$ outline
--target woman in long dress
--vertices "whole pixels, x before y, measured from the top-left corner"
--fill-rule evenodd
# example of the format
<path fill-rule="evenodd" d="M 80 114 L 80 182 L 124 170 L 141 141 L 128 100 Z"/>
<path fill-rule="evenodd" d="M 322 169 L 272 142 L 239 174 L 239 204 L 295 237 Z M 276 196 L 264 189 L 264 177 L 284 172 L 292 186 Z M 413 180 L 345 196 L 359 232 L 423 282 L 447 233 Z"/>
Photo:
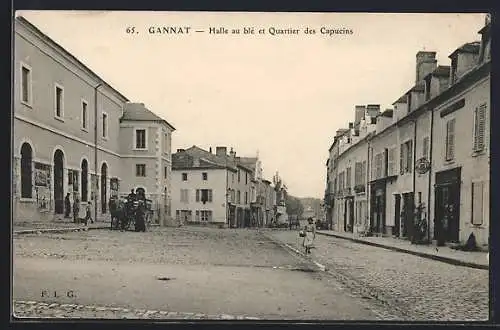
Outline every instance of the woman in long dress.
<path fill-rule="evenodd" d="M 308 218 L 308 223 L 309 224 L 304 227 L 305 236 L 303 241 L 303 245 L 305 249 L 306 254 L 310 254 L 311 253 L 311 249 L 313 246 L 314 241 L 315 237 L 315 233 L 316 229 L 314 225 L 314 222 L 312 218 Z"/>

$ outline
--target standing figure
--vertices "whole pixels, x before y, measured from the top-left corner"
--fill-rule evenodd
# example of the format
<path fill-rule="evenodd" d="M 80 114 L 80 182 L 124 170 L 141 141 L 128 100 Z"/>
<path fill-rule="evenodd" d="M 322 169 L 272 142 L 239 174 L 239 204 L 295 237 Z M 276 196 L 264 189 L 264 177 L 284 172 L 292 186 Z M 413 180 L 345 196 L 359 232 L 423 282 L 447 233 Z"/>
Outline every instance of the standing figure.
<path fill-rule="evenodd" d="M 70 197 L 70 193 L 67 193 L 66 197 L 65 198 L 65 218 L 70 218 L 71 210 L 71 204 Z"/>
<path fill-rule="evenodd" d="M 87 204 L 86 209 L 85 226 L 86 224 L 87 226 L 89 219 L 92 224 L 95 221 L 92 218 L 91 212 L 92 210 L 91 205 L 92 207 L 92 203 L 89 201 Z"/>
<path fill-rule="evenodd" d="M 303 246 L 305 249 L 306 254 L 310 254 L 311 252 L 311 248 L 313 248 L 314 239 L 315 239 L 316 230 L 313 219 L 312 218 L 308 218 L 308 223 L 304 228 L 304 232 L 305 234 L 303 242 Z"/>
<path fill-rule="evenodd" d="M 74 200 L 73 207 L 73 219 L 74 223 L 78 223 L 79 222 L 78 219 L 80 207 L 80 202 L 77 196 Z"/>

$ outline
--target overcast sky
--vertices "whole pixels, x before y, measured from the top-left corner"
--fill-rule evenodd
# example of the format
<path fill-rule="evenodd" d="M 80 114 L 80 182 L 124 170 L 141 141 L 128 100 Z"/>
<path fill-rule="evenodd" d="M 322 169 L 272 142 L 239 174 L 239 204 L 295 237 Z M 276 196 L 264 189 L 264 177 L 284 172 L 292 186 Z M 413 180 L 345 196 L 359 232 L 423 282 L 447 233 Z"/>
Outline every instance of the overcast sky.
<path fill-rule="evenodd" d="M 302 197 L 308 196 L 322 198 L 324 193 L 328 150 L 336 130 L 347 126 L 354 118 L 354 105 L 359 104 L 380 104 L 382 109 L 387 108 L 413 85 L 415 78 L 415 55 L 420 50 L 437 51 L 438 64 L 449 65 L 448 55 L 461 45 L 479 39 L 478 33 L 484 22 L 484 14 L 361 14 L 281 13 L 191 13 L 145 12 L 98 12 L 32 11 L 18 12 L 74 55 L 132 101 L 141 102 L 175 126 L 172 145 L 173 150 L 197 145 L 203 148 L 222 146 L 233 147 L 239 156 L 255 156 L 258 149 L 266 178 L 270 178 L 278 170 L 287 185 L 291 194 Z M 147 30 L 152 26 L 191 27 L 190 33 L 181 35 L 151 34 Z M 255 35 L 216 35 L 207 33 L 210 27 L 231 29 L 253 27 Z M 327 29 L 351 29 L 354 34 L 330 35 L 320 33 L 321 26 Z M 300 34 L 270 35 L 270 29 L 300 29 Z M 303 30 L 307 27 L 317 30 L 315 35 L 304 35 Z M 136 33 L 127 35 L 126 29 L 133 26 Z M 257 33 L 263 27 L 265 34 Z M 199 34 L 193 30 L 206 30 Z"/>

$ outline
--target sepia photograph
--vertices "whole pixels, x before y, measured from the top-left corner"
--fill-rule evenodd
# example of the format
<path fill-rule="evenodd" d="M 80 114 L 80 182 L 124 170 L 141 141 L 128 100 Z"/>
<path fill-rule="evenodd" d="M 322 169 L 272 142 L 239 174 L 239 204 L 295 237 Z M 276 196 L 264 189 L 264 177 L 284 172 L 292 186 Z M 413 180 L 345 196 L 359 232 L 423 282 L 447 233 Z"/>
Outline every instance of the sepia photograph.
<path fill-rule="evenodd" d="M 11 321 L 92 320 L 152 320 L 170 322 L 243 321 L 379 321 L 402 322 L 488 321 L 490 317 L 490 217 L 491 15 L 487 13 L 374 13 L 126 11 L 30 11 L 16 11 L 12 18 L 12 195 Z"/>

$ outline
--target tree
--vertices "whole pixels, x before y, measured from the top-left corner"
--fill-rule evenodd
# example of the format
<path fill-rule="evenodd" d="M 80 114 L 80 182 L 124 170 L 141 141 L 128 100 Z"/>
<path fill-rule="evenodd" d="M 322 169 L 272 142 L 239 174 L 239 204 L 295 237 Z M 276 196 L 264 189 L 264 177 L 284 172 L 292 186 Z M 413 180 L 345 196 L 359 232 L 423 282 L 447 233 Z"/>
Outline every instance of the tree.
<path fill-rule="evenodd" d="M 287 214 L 292 215 L 296 215 L 300 217 L 303 214 L 304 208 L 300 199 L 291 195 L 287 194 L 286 197 L 286 206 Z"/>

